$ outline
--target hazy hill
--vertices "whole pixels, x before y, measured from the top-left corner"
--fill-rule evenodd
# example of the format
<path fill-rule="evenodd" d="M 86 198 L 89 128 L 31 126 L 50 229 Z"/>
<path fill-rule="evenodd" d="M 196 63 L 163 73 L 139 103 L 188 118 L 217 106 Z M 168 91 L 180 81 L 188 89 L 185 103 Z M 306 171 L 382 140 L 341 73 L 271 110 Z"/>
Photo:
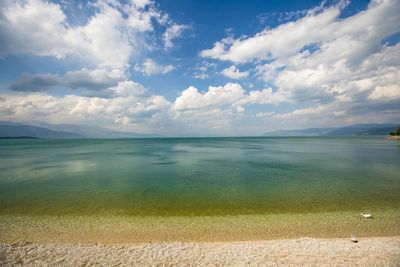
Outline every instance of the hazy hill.
<path fill-rule="evenodd" d="M 65 124 L 50 124 L 38 121 L 27 123 L 23 123 L 4 121 L 0 121 L 0 138 L 10 137 L 19 138 L 23 137 L 40 138 L 111 138 L 129 138 L 152 137 L 159 137 L 161 136 L 146 134 L 141 134 L 130 132 L 121 132 L 96 126 Z M 282 130 L 264 133 L 263 136 L 346 136 L 369 135 L 387 135 L 391 132 L 400 127 L 400 123 L 394 124 L 361 124 L 332 128 L 313 128 L 289 130 Z"/>
<path fill-rule="evenodd" d="M 127 132 L 121 132 L 96 126 L 65 124 L 51 124 L 39 121 L 34 121 L 26 123 L 22 123 L 5 121 L 0 122 L 0 137 L 23 137 L 50 138 L 123 138 L 146 137 L 156 137 L 156 135 L 150 135 Z"/>
<path fill-rule="evenodd" d="M 390 124 L 359 124 L 342 127 L 332 128 L 313 128 L 290 130 L 282 130 L 264 133 L 263 136 L 346 136 L 369 135 L 387 135 L 398 127 L 400 126 L 400 123 L 392 123 Z"/>
<path fill-rule="evenodd" d="M 50 138 L 54 139 L 67 138 L 80 138 L 84 137 L 75 133 L 60 131 L 55 131 L 47 129 L 46 128 L 20 124 L 8 124 L 0 123 L 0 137 L 4 138 L 5 137 L 17 137 L 22 138 L 20 137 L 39 138 Z"/>
<path fill-rule="evenodd" d="M 152 135 L 133 133 L 135 132 L 125 132 L 117 131 L 97 126 L 85 125 L 63 124 L 49 124 L 44 122 L 36 121 L 33 124 L 53 130 L 64 131 L 68 131 L 73 132 L 88 138 L 121 138 L 144 137 L 148 137 Z"/>

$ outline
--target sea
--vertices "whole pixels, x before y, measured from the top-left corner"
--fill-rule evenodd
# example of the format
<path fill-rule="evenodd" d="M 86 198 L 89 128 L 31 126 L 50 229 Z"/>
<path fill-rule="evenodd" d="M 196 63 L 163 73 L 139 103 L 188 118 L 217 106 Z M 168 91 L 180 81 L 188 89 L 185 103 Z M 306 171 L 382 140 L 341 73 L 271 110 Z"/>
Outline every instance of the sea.
<path fill-rule="evenodd" d="M 73 139 L 69 140 L 43 139 L 0 139 L 0 214 L 77 215 L 170 216 L 204 216 L 355 211 L 395 209 L 400 209 L 400 142 L 388 139 L 384 136 L 357 136 L 353 137 L 260 137 L 182 138 L 106 139 Z"/>

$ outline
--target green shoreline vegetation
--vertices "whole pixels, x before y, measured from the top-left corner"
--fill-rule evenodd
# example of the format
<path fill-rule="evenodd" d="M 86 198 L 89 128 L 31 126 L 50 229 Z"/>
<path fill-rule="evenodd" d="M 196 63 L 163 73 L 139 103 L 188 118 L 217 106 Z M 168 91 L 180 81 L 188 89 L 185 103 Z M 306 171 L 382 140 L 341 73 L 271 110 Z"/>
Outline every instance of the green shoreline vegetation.
<path fill-rule="evenodd" d="M 400 128 L 397 128 L 397 129 L 391 132 L 390 133 L 391 136 L 400 136 Z"/>
<path fill-rule="evenodd" d="M 400 140 L 400 128 L 397 128 L 397 129 L 389 133 L 389 138 L 395 140 Z"/>

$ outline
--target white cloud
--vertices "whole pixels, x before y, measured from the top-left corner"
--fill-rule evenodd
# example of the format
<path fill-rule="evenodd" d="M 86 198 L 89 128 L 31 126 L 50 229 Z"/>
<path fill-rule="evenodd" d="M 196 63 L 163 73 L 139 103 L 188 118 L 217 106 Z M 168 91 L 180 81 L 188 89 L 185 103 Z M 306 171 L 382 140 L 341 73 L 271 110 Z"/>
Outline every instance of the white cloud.
<path fill-rule="evenodd" d="M 63 24 L 67 19 L 59 5 L 53 3 L 31 0 L 33 1 L 2 1 L 0 21 L 0 56 L 3 57 L 9 54 L 24 53 L 30 53 L 41 56 L 54 56 L 60 58 L 64 57 L 68 48 L 62 37 L 67 33 L 67 27 Z"/>
<path fill-rule="evenodd" d="M 341 12 L 346 3 L 342 2 L 329 8 L 319 7 L 309 11 L 303 18 L 283 24 L 273 29 L 267 29 L 253 36 L 235 39 L 229 37 L 215 43 L 212 48 L 201 52 L 201 56 L 230 62 L 252 64 L 259 79 L 264 81 L 266 85 L 274 85 L 275 91 L 267 88 L 261 91 L 250 91 L 247 97 L 240 103 L 269 103 L 276 104 L 284 102 L 294 106 L 309 106 L 286 113 L 277 113 L 272 117 L 297 123 L 321 124 L 321 120 L 312 120 L 335 117 L 340 125 L 346 117 L 351 122 L 366 122 L 372 115 L 377 121 L 381 113 L 382 121 L 393 118 L 393 110 L 398 110 L 400 87 L 399 69 L 400 43 L 390 46 L 382 45 L 382 39 L 399 31 L 400 17 L 400 2 L 393 0 L 382 1 L 371 1 L 367 9 L 347 18 L 340 18 Z"/>
<path fill-rule="evenodd" d="M 303 17 L 309 13 L 310 11 L 306 9 L 301 9 L 303 10 L 298 10 L 282 12 L 268 12 L 260 14 L 256 16 L 257 21 L 261 24 L 266 24 L 267 22 L 272 23 L 280 22 L 280 23 L 299 19 Z M 320 7 L 318 8 L 322 8 L 324 2 L 322 2 Z"/>
<path fill-rule="evenodd" d="M 249 92 L 247 97 L 243 100 L 242 104 L 275 104 L 275 105 L 286 101 L 283 96 L 278 93 L 274 92 L 271 88 L 265 88 L 267 89 L 259 90 L 253 90 Z"/>
<path fill-rule="evenodd" d="M 95 12 L 84 25 L 70 25 L 60 5 L 55 3 L 39 0 L 19 0 L 15 1 L 3 0 L 0 10 L 0 57 L 5 57 L 14 54 L 31 54 L 39 56 L 52 56 L 60 59 L 71 56 L 86 60 L 101 67 L 124 68 L 128 66 L 130 57 L 134 55 L 141 49 L 146 49 L 147 45 L 143 45 L 143 33 L 153 31 L 153 21 L 157 21 L 163 25 L 168 18 L 155 8 L 152 1 L 138 1 L 128 2 L 123 5 L 119 2 L 107 1 L 99 1 L 94 3 Z"/>
<path fill-rule="evenodd" d="M 90 20 L 86 26 L 69 29 L 65 37 L 66 41 L 70 46 L 71 51 L 66 52 L 69 53 L 75 53 L 78 55 L 88 54 L 94 62 L 104 67 L 122 68 L 128 65 L 129 58 L 134 51 L 133 46 L 135 44 L 135 40 L 132 34 L 137 30 L 141 30 L 140 28 L 136 28 L 124 26 L 126 22 L 122 15 L 117 9 L 107 6 L 94 16 Z"/>
<path fill-rule="evenodd" d="M 198 79 L 205 79 L 209 78 L 210 74 L 209 75 L 210 71 L 214 71 L 216 67 L 216 64 L 214 63 L 209 62 L 205 61 L 201 61 L 203 62 L 198 63 L 194 68 L 193 78 Z"/>
<path fill-rule="evenodd" d="M 184 110 L 190 110 L 209 109 L 212 107 L 229 107 L 234 110 L 245 111 L 241 108 L 237 108 L 247 105 L 256 104 L 277 104 L 282 101 L 281 97 L 275 93 L 269 88 L 262 90 L 253 90 L 248 93 L 246 93 L 242 86 L 237 83 L 228 83 L 223 86 L 209 86 L 208 91 L 204 93 L 199 92 L 197 88 L 191 86 L 185 90 L 177 97 L 173 107 L 174 109 L 179 111 Z"/>
<path fill-rule="evenodd" d="M 323 106 L 319 105 L 315 107 L 312 107 L 297 109 L 291 112 L 280 114 L 275 114 L 274 117 L 280 119 L 295 118 L 310 117 L 311 115 L 322 114 L 330 107 L 328 106 Z"/>
<path fill-rule="evenodd" d="M 170 115 L 173 115 L 174 123 L 180 125 L 180 131 L 190 129 L 205 133 L 226 134 L 232 134 L 232 131 L 242 134 L 254 134 L 254 123 L 260 122 L 248 121 L 251 117 L 250 113 L 246 110 L 247 106 L 254 104 L 277 104 L 280 100 L 278 96 L 269 88 L 260 91 L 254 90 L 247 93 L 239 83 L 228 83 L 222 86 L 209 86 L 207 92 L 201 92 L 195 87 L 191 86 L 182 92 L 171 106 L 171 110 Z M 249 126 L 243 128 L 243 124 Z M 260 128 L 263 126 L 258 124 Z"/>
<path fill-rule="evenodd" d="M 351 17 L 344 19 L 338 18 L 344 5 L 343 1 L 332 7 L 327 8 L 320 12 L 320 8 L 311 11 L 304 17 L 294 22 L 289 22 L 281 25 L 273 29 L 268 29 L 261 32 L 252 37 L 235 39 L 237 40 L 225 39 L 215 43 L 213 48 L 201 52 L 202 57 L 209 57 L 222 60 L 228 60 L 237 63 L 244 63 L 252 60 L 285 58 L 296 54 L 307 45 L 312 44 L 329 45 L 329 42 L 334 41 L 338 38 L 343 38 L 347 36 L 364 42 L 366 48 L 376 50 L 376 46 L 382 38 L 390 34 L 398 31 L 397 23 L 400 15 L 398 2 L 394 0 L 391 1 L 372 1 L 367 11 L 361 12 Z M 347 49 L 335 51 L 342 54 L 348 53 L 354 48 L 350 46 Z M 362 53 L 368 51 L 359 51 Z"/>
<path fill-rule="evenodd" d="M 197 72 L 193 74 L 193 78 L 197 79 L 201 79 L 203 80 L 209 78 L 209 74 L 202 72 Z"/>
<path fill-rule="evenodd" d="M 109 88 L 110 91 L 113 91 L 115 96 L 119 96 L 123 97 L 135 95 L 136 96 L 142 96 L 146 94 L 146 90 L 141 84 L 131 81 L 122 81 L 124 82 L 119 82 L 117 86 Z"/>
<path fill-rule="evenodd" d="M 393 85 L 383 86 L 377 86 L 372 92 L 369 96 L 368 98 L 372 100 L 389 100 L 400 99 L 400 88 L 399 84 L 391 84 Z"/>
<path fill-rule="evenodd" d="M 149 5 L 151 1 L 149 0 L 132 0 L 130 1 L 134 4 L 133 5 L 139 8 L 143 8 L 147 5 Z"/>
<path fill-rule="evenodd" d="M 184 30 L 188 29 L 188 26 L 186 25 L 181 25 L 174 23 L 172 25 L 168 27 L 163 36 L 164 45 L 166 49 L 172 48 L 173 46 L 173 40 L 179 38 L 182 34 Z"/>
<path fill-rule="evenodd" d="M 228 36 L 220 41 L 215 43 L 213 47 L 213 48 L 201 51 L 200 54 L 201 57 L 207 57 L 216 59 L 225 60 L 220 56 L 225 53 L 225 50 L 227 46 L 231 45 L 234 41 L 234 39 L 230 36 Z"/>
<path fill-rule="evenodd" d="M 1 102 L 0 109 L 0 116 L 6 120 L 28 121 L 39 118 L 48 122 L 58 123 L 93 124 L 101 122 L 102 126 L 117 129 L 144 132 L 171 133 L 197 131 L 201 132 L 214 131 L 225 131 L 231 127 L 238 117 L 245 116 L 245 106 L 260 101 L 265 95 L 256 97 L 248 95 L 238 83 L 228 83 L 223 86 L 210 86 L 205 93 L 199 92 L 195 87 L 190 87 L 184 91 L 171 103 L 161 96 L 152 94 L 141 85 L 132 81 L 120 81 L 117 85 L 105 89 L 109 98 L 79 96 L 75 95 L 57 96 L 52 96 L 46 93 L 30 92 L 0 95 Z"/>
<path fill-rule="evenodd" d="M 250 110 L 252 104 L 264 104 L 273 105 L 282 103 L 282 96 L 269 88 L 246 92 L 241 85 L 234 83 L 228 83 L 222 86 L 210 86 L 207 91 L 203 92 L 192 86 L 183 91 L 173 102 L 167 101 L 164 97 L 152 94 L 141 85 L 132 81 L 121 81 L 115 86 L 106 89 L 110 98 L 89 97 L 72 95 L 60 96 L 52 96 L 45 93 L 24 93 L 4 94 L 0 95 L 0 116 L 5 120 L 33 120 L 39 117 L 43 120 L 55 123 L 60 122 L 80 124 L 101 124 L 106 127 L 123 130 L 169 134 L 184 133 L 216 133 L 235 133 L 252 134 L 265 131 L 266 124 L 275 129 L 280 125 L 291 128 L 303 128 L 308 126 L 350 123 L 361 122 L 366 120 L 374 122 L 395 120 L 399 113 L 394 101 L 391 109 L 378 105 L 372 109 L 368 102 L 354 104 L 352 101 L 339 101 L 327 104 L 317 104 L 304 108 L 300 108 L 284 113 L 273 111 L 257 112 L 254 116 Z M 376 88 L 381 93 L 377 98 L 393 97 L 393 92 L 399 97 L 398 90 L 394 87 L 383 90 Z M 367 90 L 366 98 L 371 91 Z"/>
<path fill-rule="evenodd" d="M 61 122 L 80 124 L 84 123 L 91 124 L 97 124 L 100 122 L 106 127 L 124 129 L 141 132 L 145 132 L 156 129 L 160 119 L 169 107 L 169 102 L 161 96 L 148 94 L 141 85 L 130 81 L 120 83 L 115 87 L 109 89 L 115 93 L 113 98 L 88 97 L 75 95 L 57 96 L 53 96 L 42 93 L 30 93 L 7 95 L 4 94 L 0 96 L 3 101 L 0 107 L 0 113 L 2 118 L 8 120 L 34 120 L 39 118 L 43 121 L 57 123 Z"/>
<path fill-rule="evenodd" d="M 202 56 L 223 60 L 228 60 L 237 63 L 244 63 L 256 59 L 270 59 L 288 56 L 298 52 L 303 47 L 308 43 L 317 42 L 324 38 L 329 37 L 332 33 L 328 27 L 337 17 L 340 13 L 339 5 L 328 9 L 321 13 L 317 14 L 310 13 L 309 15 L 295 22 L 283 24 L 274 29 L 269 30 L 265 30 L 252 37 L 241 39 L 231 40 L 227 43 L 225 40 L 215 43 L 213 49 L 202 51 Z"/>
<path fill-rule="evenodd" d="M 272 80 L 277 87 L 280 88 L 279 93 L 285 97 L 288 101 L 298 101 L 317 100 L 322 102 L 327 101 L 332 101 L 336 99 L 351 99 L 354 101 L 365 101 L 366 93 L 379 89 L 376 87 L 387 87 L 399 85 L 400 79 L 398 75 L 400 64 L 392 60 L 400 55 L 400 44 L 393 47 L 384 47 L 380 52 L 372 54 L 364 59 L 359 65 L 353 67 L 349 65 L 346 57 L 337 57 L 336 61 L 329 63 L 325 63 L 325 59 L 327 51 L 323 50 L 303 58 L 294 58 L 290 59 L 288 64 L 283 71 L 276 73 Z M 377 98 L 368 98 L 371 100 L 377 100 Z M 261 75 L 267 75 L 266 73 Z"/>
<path fill-rule="evenodd" d="M 269 118 L 275 114 L 275 112 L 259 112 L 254 115 L 258 118 Z"/>
<path fill-rule="evenodd" d="M 241 71 L 234 65 L 233 65 L 229 67 L 224 69 L 221 73 L 225 76 L 232 79 L 242 79 L 248 77 L 249 73 L 248 71 L 239 72 Z"/>
<path fill-rule="evenodd" d="M 182 110 L 201 109 L 208 108 L 212 106 L 235 105 L 233 104 L 244 97 L 244 90 L 239 84 L 235 83 L 228 83 L 225 85 L 216 87 L 210 86 L 207 92 L 203 94 L 203 93 L 198 92 L 197 88 L 191 86 L 182 92 L 180 96 L 176 100 L 173 107 L 177 110 Z"/>
<path fill-rule="evenodd" d="M 152 21 L 153 19 L 157 21 L 161 24 L 164 24 L 165 16 L 162 15 L 160 11 L 155 8 L 151 0 L 135 0 L 131 1 L 132 5 L 124 5 L 124 13 L 128 15 L 126 22 L 128 26 L 140 32 L 144 32 L 153 31 L 153 25 Z"/>
<path fill-rule="evenodd" d="M 142 73 L 147 76 L 159 74 L 165 74 L 170 72 L 174 70 L 175 68 L 174 66 L 170 65 L 162 65 L 158 63 L 151 59 L 146 59 L 141 65 L 137 65 L 135 66 L 135 70 Z"/>

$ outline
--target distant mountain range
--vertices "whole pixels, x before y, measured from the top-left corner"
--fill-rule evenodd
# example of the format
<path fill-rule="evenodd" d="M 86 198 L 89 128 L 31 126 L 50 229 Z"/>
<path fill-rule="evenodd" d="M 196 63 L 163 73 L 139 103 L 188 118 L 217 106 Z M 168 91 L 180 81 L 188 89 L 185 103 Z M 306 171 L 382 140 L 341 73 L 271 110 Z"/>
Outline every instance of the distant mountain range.
<path fill-rule="evenodd" d="M 313 128 L 290 130 L 282 130 L 264 133 L 263 136 L 349 136 L 372 135 L 388 135 L 392 131 L 399 127 L 400 127 L 400 123 L 393 123 L 389 124 L 359 124 L 342 127 L 332 128 Z"/>
<path fill-rule="evenodd" d="M 27 123 L 23 123 L 4 121 L 0 121 L 0 138 L 41 138 L 58 139 L 81 138 L 127 138 L 150 137 L 158 137 L 155 135 L 149 135 L 130 132 L 121 132 L 96 126 L 65 124 L 51 124 L 38 121 Z"/>
<path fill-rule="evenodd" d="M 0 121 L 0 138 L 38 138 L 59 139 L 94 138 L 133 138 L 156 137 L 161 137 L 158 135 L 144 134 L 140 134 L 132 132 L 121 132 L 96 126 L 65 124 L 51 124 L 39 121 L 24 123 L 5 121 Z M 361 124 L 332 128 L 313 128 L 290 130 L 281 130 L 264 133 L 263 136 L 349 136 L 372 135 L 387 135 L 391 132 L 400 127 L 400 123 L 393 123 L 389 124 Z"/>

